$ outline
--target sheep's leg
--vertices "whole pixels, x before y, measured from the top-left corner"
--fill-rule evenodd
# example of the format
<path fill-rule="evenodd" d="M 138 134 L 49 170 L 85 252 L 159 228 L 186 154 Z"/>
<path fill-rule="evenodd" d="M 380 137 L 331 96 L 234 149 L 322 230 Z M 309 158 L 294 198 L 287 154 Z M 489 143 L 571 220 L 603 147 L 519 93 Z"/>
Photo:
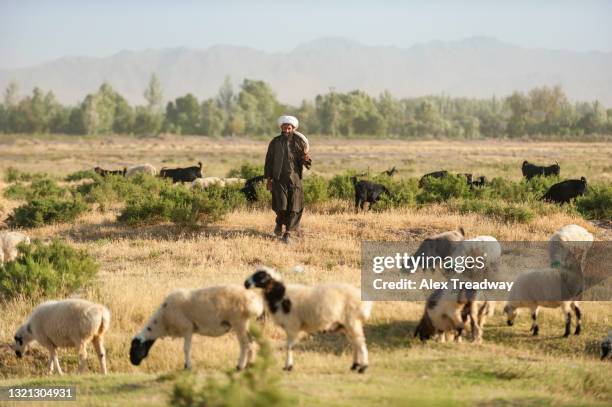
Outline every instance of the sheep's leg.
<path fill-rule="evenodd" d="M 287 345 L 286 354 L 286 361 L 285 365 L 284 370 L 289 371 L 291 371 L 293 367 L 293 354 L 292 349 L 295 344 L 297 341 L 297 335 L 293 334 L 287 333 L 287 342 L 286 347 Z"/>
<path fill-rule="evenodd" d="M 56 351 L 55 348 L 48 348 L 49 352 L 49 356 L 48 369 L 49 375 L 52 375 L 54 370 L 54 355 Z"/>
<path fill-rule="evenodd" d="M 476 343 L 482 343 L 482 336 L 483 332 L 481 323 L 483 323 L 482 320 L 485 317 L 480 315 L 480 305 L 475 301 L 471 304 L 470 313 L 472 336 L 472 341 Z M 484 304 L 482 308 L 484 310 Z"/>
<path fill-rule="evenodd" d="M 87 353 L 87 348 L 86 350 L 87 343 L 83 341 L 79 343 L 78 348 L 78 368 L 79 374 L 81 374 L 85 371 L 87 358 L 88 354 Z"/>
<path fill-rule="evenodd" d="M 103 337 L 99 336 L 95 336 L 92 341 L 95 350 L 99 361 L 101 372 L 105 376 L 107 373 L 106 358 Z"/>
<path fill-rule="evenodd" d="M 55 365 L 55 370 L 60 376 L 64 374 L 63 373 L 60 366 L 58 357 L 57 350 L 58 349 L 54 348 L 53 349 L 51 352 L 51 358 L 53 359 L 54 367 Z"/>
<path fill-rule="evenodd" d="M 358 373 L 364 373 L 368 366 L 368 352 L 365 337 L 363 330 L 363 326 L 361 321 L 355 321 L 347 327 L 346 332 L 347 337 L 351 340 L 354 349 L 357 349 L 357 361 L 356 359 L 357 367 L 354 362 L 351 367 L 351 371 L 356 369 Z"/>
<path fill-rule="evenodd" d="M 191 348 L 192 332 L 190 332 L 185 335 L 184 340 L 184 369 L 191 369 L 192 365 L 191 364 L 191 360 L 190 356 Z"/>
<path fill-rule="evenodd" d="M 576 328 L 574 333 L 575 335 L 579 335 L 581 331 L 581 311 L 577 304 L 576 303 L 572 303 L 572 307 L 574 311 L 576 318 Z"/>
<path fill-rule="evenodd" d="M 538 336 L 539 332 L 539 327 L 537 323 L 537 321 L 538 307 L 536 307 L 531 310 L 532 311 L 531 315 L 532 319 L 532 325 L 530 329 L 533 333 L 532 335 L 534 336 Z"/>
<path fill-rule="evenodd" d="M 248 335 L 248 320 L 244 322 L 233 326 L 236 333 L 240 348 L 240 352 L 237 364 L 237 370 L 241 370 L 245 368 L 249 359 L 249 355 L 251 344 Z"/>
<path fill-rule="evenodd" d="M 570 335 L 571 327 L 571 322 L 572 318 L 571 313 L 568 308 L 568 310 L 564 310 L 564 313 L 566 317 L 565 331 L 563 337 L 567 337 Z"/>

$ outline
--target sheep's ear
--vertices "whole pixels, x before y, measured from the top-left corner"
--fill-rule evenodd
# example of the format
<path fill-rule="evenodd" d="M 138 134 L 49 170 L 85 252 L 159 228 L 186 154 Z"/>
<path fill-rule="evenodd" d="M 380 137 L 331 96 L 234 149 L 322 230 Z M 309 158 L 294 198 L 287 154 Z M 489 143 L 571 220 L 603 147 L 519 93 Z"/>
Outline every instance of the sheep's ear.
<path fill-rule="evenodd" d="M 28 324 L 26 329 L 29 334 L 32 334 L 32 331 L 31 326 L 32 325 Z"/>

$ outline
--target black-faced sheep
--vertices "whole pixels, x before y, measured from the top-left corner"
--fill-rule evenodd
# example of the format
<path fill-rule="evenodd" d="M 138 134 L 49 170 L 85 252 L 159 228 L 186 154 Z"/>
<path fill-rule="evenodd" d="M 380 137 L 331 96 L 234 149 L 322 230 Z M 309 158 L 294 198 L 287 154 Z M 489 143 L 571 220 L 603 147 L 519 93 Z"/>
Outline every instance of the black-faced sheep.
<path fill-rule="evenodd" d="M 146 163 L 148 164 L 143 164 L 130 167 L 127 170 L 125 176 L 129 178 L 134 176 L 138 174 L 145 174 L 154 176 L 158 173 L 157 172 L 156 168 L 150 164 Z"/>
<path fill-rule="evenodd" d="M 245 186 L 240 190 L 245 196 L 248 202 L 253 202 L 257 201 L 257 185 L 265 181 L 265 176 L 261 175 L 260 176 L 256 176 L 249 179 L 245 182 Z"/>
<path fill-rule="evenodd" d="M 581 180 L 574 179 L 562 181 L 562 182 L 552 185 L 541 199 L 549 202 L 562 204 L 569 203 L 572 199 L 585 194 L 587 187 L 587 181 L 585 177 L 581 177 Z"/>
<path fill-rule="evenodd" d="M 610 358 L 612 358 L 612 330 L 608 331 L 608 336 L 603 339 L 601 343 L 601 359 L 602 361 L 609 357 Z"/>
<path fill-rule="evenodd" d="M 264 310 L 263 302 L 259 296 L 237 285 L 223 285 L 194 290 L 177 290 L 166 297 L 162 304 L 155 312 L 144 327 L 132 340 L 130 351 L 130 360 L 132 364 L 139 365 L 143 359 L 147 357 L 150 349 L 157 339 L 165 337 L 184 337 L 184 369 L 191 369 L 191 342 L 193 334 L 215 337 L 222 336 L 233 330 L 237 336 L 240 347 L 240 353 L 237 365 L 238 370 L 244 369 L 254 356 L 254 350 L 249 340 L 248 331 L 250 319 L 260 317 Z"/>
<path fill-rule="evenodd" d="M 73 347 L 78 349 L 78 368 L 80 373 L 84 372 L 87 356 L 87 343 L 92 342 L 99 360 L 102 374 L 107 373 L 104 343 L 104 336 L 110 326 L 110 311 L 102 305 L 79 299 L 68 299 L 60 301 L 48 301 L 36 307 L 26 322 L 19 327 L 14 337 L 15 342 L 12 346 L 18 358 L 22 357 L 28 344 L 33 341 L 37 341 L 41 345 L 48 349 L 50 356 L 48 365 L 49 373 L 53 373 L 54 367 L 58 374 L 62 375 L 57 353 L 57 348 Z"/>
<path fill-rule="evenodd" d="M 202 178 L 202 163 L 198 161 L 198 165 L 196 166 L 181 168 L 165 168 L 165 167 L 160 170 L 160 177 L 165 178 L 172 178 L 173 183 L 184 182 L 192 182 L 198 178 Z"/>
<path fill-rule="evenodd" d="M 376 203 L 382 194 L 385 193 L 390 196 L 391 195 L 388 189 L 384 185 L 364 180 L 357 181 L 357 179 L 354 175 L 351 179 L 355 190 L 355 210 L 357 211 L 369 209 L 372 204 Z M 367 209 L 365 207 L 366 202 L 368 204 Z"/>
<path fill-rule="evenodd" d="M 105 170 L 98 166 L 94 168 L 94 172 L 98 174 L 103 177 L 106 177 L 110 175 L 125 176 L 127 171 L 127 167 L 124 167 L 123 170 Z"/>
<path fill-rule="evenodd" d="M 0 264 L 11 261 L 15 260 L 19 254 L 18 249 L 18 245 L 21 243 L 30 244 L 30 238 L 24 234 L 20 232 L 14 231 L 5 231 L 0 233 Z"/>
<path fill-rule="evenodd" d="M 456 341 L 460 341 L 461 332 L 464 328 L 464 324 L 462 316 L 462 311 L 467 303 L 465 292 L 453 290 L 449 290 L 437 289 L 429 297 L 426 302 L 424 313 L 415 330 L 414 337 L 418 336 L 421 342 L 432 338 L 437 338 L 443 343 L 446 339 L 446 335 L 452 335 Z"/>
<path fill-rule="evenodd" d="M 345 284 L 324 284 L 313 287 L 296 284 L 284 284 L 278 273 L 268 267 L 260 267 L 244 283 L 246 288 L 256 287 L 263 290 L 267 310 L 275 323 L 282 327 L 287 336 L 287 350 L 286 361 L 284 369 L 290 371 L 293 366 L 293 356 L 292 349 L 302 332 L 311 333 L 324 331 L 333 332 L 344 332 L 353 347 L 353 362 L 351 369 L 363 373 L 368 365 L 368 353 L 363 328 L 364 322 L 370 317 L 372 302 L 362 302 L 360 291 L 355 287 Z"/>
<path fill-rule="evenodd" d="M 540 166 L 524 161 L 521 168 L 523 176 L 529 181 L 536 176 L 559 176 L 560 172 L 560 167 L 557 161 L 555 164 L 548 166 Z"/>

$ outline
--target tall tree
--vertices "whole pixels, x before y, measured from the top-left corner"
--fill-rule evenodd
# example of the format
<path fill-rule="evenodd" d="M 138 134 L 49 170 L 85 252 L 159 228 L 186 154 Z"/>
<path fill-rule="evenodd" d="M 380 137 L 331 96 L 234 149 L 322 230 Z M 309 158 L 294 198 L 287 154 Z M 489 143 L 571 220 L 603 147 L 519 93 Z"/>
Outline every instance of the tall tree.
<path fill-rule="evenodd" d="M 144 96 L 147 102 L 147 108 L 154 112 L 159 112 L 162 108 L 163 96 L 162 87 L 157 75 L 153 73 L 150 78 L 148 85 L 144 92 Z"/>
<path fill-rule="evenodd" d="M 231 80 L 229 76 L 225 76 L 224 81 L 218 92 L 217 98 L 216 99 L 218 106 L 222 109 L 228 114 L 232 112 L 235 101 L 233 86 Z"/>
<path fill-rule="evenodd" d="M 7 86 L 4 92 L 3 98 L 5 107 L 8 108 L 12 107 L 16 107 L 19 102 L 19 87 L 18 83 L 13 79 Z"/>

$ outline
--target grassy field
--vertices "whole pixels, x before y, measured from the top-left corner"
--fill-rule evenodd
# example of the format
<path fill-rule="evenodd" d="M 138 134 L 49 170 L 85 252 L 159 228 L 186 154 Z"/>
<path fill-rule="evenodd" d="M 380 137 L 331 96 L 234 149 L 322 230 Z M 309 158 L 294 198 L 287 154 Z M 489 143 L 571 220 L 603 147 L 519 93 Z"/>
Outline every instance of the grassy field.
<path fill-rule="evenodd" d="M 172 225 L 129 227 L 115 223 L 117 210 L 87 213 L 75 223 L 40 227 L 26 232 L 35 238 L 61 237 L 77 247 L 87 249 L 102 266 L 95 284 L 77 295 L 106 304 L 112 312 L 112 324 L 106 340 L 110 374 L 106 377 L 95 375 L 76 376 L 76 356 L 73 350 L 60 351 L 60 362 L 67 376 L 60 378 L 43 375 L 47 353 L 36 346 L 20 361 L 8 349 L 0 347 L 0 385 L 77 384 L 79 405 L 106 406 L 165 405 L 182 368 L 182 340 L 158 341 L 140 367 L 131 366 L 128 356 L 130 340 L 165 296 L 177 287 L 198 287 L 224 283 L 242 283 L 258 263 L 280 268 L 288 281 L 312 284 L 324 281 L 342 281 L 359 285 L 360 240 L 419 240 L 431 233 L 463 226 L 469 235 L 490 234 L 501 240 L 545 240 L 558 227 L 572 222 L 584 226 L 600 240 L 610 240 L 610 231 L 563 210 L 527 223 L 505 223 L 474 214 L 459 215 L 440 205 L 355 215 L 346 204 L 341 210 L 306 211 L 303 222 L 304 236 L 289 247 L 272 238 L 274 214 L 269 210 L 242 210 L 231 213 L 221 223 L 205 228 L 182 228 Z M 486 324 L 483 345 L 422 343 L 410 337 L 422 311 L 422 303 L 377 302 L 366 330 L 370 354 L 370 368 L 364 376 L 350 373 L 351 351 L 345 338 L 324 333 L 305 339 L 296 347 L 294 372 L 281 375 L 283 333 L 267 323 L 264 332 L 276 349 L 278 371 L 283 385 L 299 405 L 466 405 L 499 406 L 546 405 L 611 405 L 610 364 L 598 360 L 598 342 L 612 325 L 612 303 L 584 303 L 583 336 L 562 339 L 563 321 L 559 310 L 542 310 L 540 338 L 529 337 L 530 316 L 523 314 L 513 328 L 508 327 L 499 312 Z M 454 142 L 431 141 L 415 142 L 356 140 L 314 140 L 311 144 L 314 168 L 318 174 L 331 175 L 349 168 L 377 172 L 395 165 L 403 178 L 441 169 L 519 179 L 522 160 L 544 163 L 560 162 L 562 177 L 581 177 L 600 182 L 612 182 L 612 145 L 604 143 L 504 142 L 482 141 Z M 58 176 L 99 165 L 107 169 L 146 162 L 157 166 L 203 162 L 206 176 L 221 176 L 244 162 L 262 162 L 267 142 L 247 140 L 217 140 L 168 136 L 159 139 L 113 138 L 0 138 L 0 169 L 12 166 L 27 171 L 44 171 Z M 214 339 L 195 337 L 193 345 L 193 367 L 201 377 L 217 375 L 233 366 L 239 350 L 233 336 Z M 13 333 L 35 304 L 25 298 L 0 304 L 0 344 L 10 342 Z M 19 202 L 0 198 L 0 222 Z M 97 369 L 97 359 L 90 349 L 89 370 Z M 306 267 L 300 275 L 290 271 L 296 263 Z M 35 405 L 60 405 L 57 401 Z"/>

